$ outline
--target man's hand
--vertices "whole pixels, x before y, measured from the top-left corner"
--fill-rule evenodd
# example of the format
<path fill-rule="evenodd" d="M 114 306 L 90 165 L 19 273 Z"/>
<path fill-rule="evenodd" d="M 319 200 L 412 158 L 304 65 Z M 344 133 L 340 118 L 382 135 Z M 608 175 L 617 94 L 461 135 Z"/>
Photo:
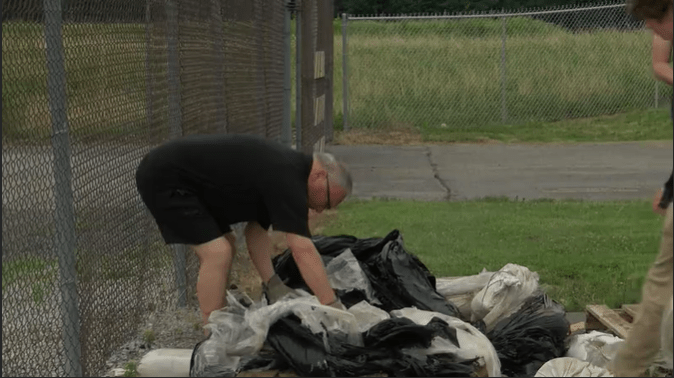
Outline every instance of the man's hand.
<path fill-rule="evenodd" d="M 346 311 L 347 311 L 346 307 L 342 304 L 341 300 L 337 299 L 334 302 L 328 305 L 329 306 L 339 310 Z"/>
<path fill-rule="evenodd" d="M 268 283 L 263 285 L 263 291 L 266 296 L 270 304 L 272 304 L 283 298 L 287 297 L 291 300 L 300 296 L 295 290 L 289 287 L 282 282 L 279 276 L 276 274 L 271 277 Z"/>
<path fill-rule="evenodd" d="M 666 209 L 662 209 L 659 205 L 661 201 L 663 193 L 662 189 L 661 189 L 656 192 L 656 193 L 653 200 L 652 207 L 653 211 L 658 214 L 663 216 L 666 215 Z"/>

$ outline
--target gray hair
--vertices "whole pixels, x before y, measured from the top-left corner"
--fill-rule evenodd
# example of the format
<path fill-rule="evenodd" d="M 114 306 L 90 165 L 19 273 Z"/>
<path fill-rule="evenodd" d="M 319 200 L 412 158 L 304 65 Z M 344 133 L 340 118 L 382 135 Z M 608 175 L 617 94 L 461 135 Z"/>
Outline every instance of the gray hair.
<path fill-rule="evenodd" d="M 352 193 L 352 177 L 347 167 L 336 159 L 331 153 L 313 153 L 314 160 L 318 161 L 327 172 L 330 181 L 335 183 L 345 190 L 347 197 Z"/>

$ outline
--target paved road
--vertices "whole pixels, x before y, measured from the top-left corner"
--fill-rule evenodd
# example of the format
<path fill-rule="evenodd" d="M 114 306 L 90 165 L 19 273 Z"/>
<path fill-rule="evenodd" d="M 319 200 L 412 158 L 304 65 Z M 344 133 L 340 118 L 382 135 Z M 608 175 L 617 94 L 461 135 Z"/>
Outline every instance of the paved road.
<path fill-rule="evenodd" d="M 327 150 L 346 162 L 351 168 L 354 178 L 354 198 L 382 197 L 427 200 L 462 200 L 493 196 L 506 196 L 510 198 L 529 199 L 539 198 L 600 200 L 650 198 L 668 177 L 672 169 L 673 145 L 671 141 L 659 142 L 635 142 L 602 144 L 550 145 L 518 144 L 463 144 L 402 147 L 394 146 L 328 146 Z"/>
<path fill-rule="evenodd" d="M 462 200 L 490 196 L 504 196 L 523 199 L 546 198 L 573 198 L 594 200 L 613 199 L 650 198 L 672 170 L 672 142 L 559 145 L 465 144 L 418 146 L 330 146 L 326 148 L 348 163 L 354 174 L 354 196 L 360 198 L 382 197 L 427 200 Z M 96 230 L 80 236 L 80 244 L 98 248 L 113 224 L 142 234 L 142 229 L 134 225 L 142 214 L 134 183 L 134 170 L 147 147 L 126 145 L 99 145 L 74 147 L 72 160 L 74 195 L 78 217 L 78 227 Z M 10 252 L 50 252 L 54 203 L 53 155 L 48 147 L 17 147 L 3 148 L 2 192 L 3 196 L 3 257 Z"/>

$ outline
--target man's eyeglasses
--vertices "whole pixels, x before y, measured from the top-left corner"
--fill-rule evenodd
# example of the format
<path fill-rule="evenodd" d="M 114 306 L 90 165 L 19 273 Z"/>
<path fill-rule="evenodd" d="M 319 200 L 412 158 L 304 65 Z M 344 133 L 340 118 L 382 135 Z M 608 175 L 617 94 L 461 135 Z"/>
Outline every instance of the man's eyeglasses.
<path fill-rule="evenodd" d="M 325 207 L 329 210 L 331 209 L 330 190 L 329 177 L 330 176 L 326 175 L 326 184 L 327 202 L 327 207 Z"/>

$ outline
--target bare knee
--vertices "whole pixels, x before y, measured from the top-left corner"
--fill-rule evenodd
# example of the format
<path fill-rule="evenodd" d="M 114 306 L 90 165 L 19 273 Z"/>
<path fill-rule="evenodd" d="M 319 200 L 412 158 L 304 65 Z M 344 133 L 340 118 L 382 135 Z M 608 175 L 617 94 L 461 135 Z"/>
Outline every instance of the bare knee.
<path fill-rule="evenodd" d="M 235 252 L 233 234 L 230 239 L 227 236 L 221 237 L 206 243 L 201 244 L 193 247 L 196 254 L 199 259 L 201 265 L 207 264 L 213 266 L 218 266 L 226 269 L 230 264 Z"/>

